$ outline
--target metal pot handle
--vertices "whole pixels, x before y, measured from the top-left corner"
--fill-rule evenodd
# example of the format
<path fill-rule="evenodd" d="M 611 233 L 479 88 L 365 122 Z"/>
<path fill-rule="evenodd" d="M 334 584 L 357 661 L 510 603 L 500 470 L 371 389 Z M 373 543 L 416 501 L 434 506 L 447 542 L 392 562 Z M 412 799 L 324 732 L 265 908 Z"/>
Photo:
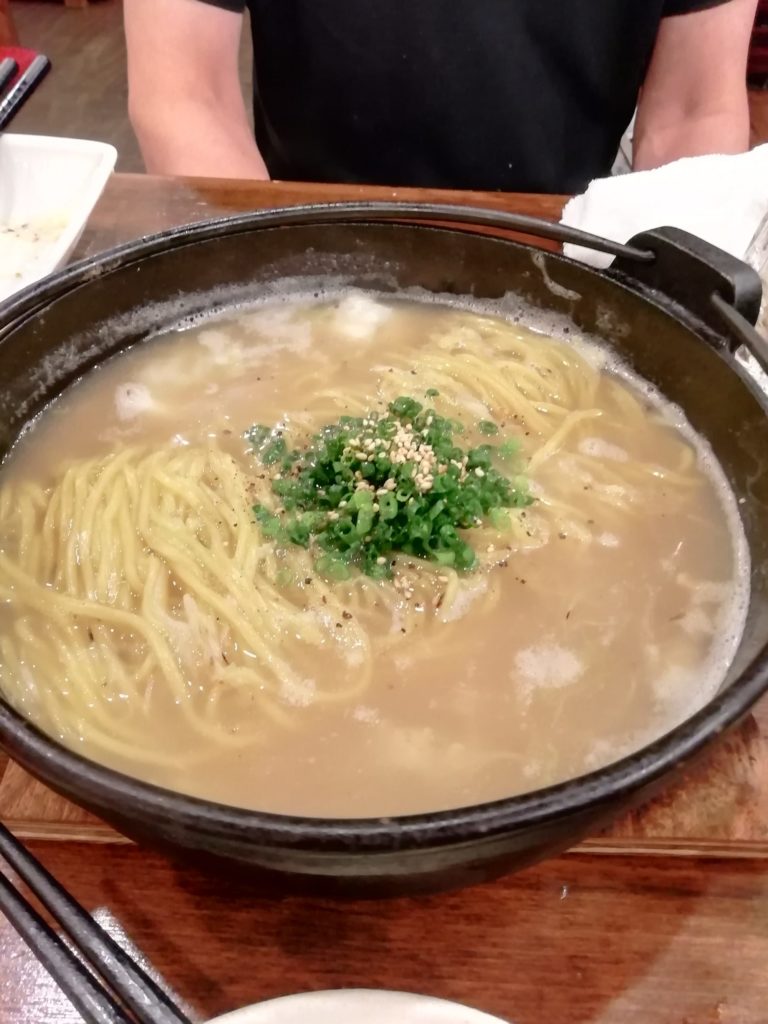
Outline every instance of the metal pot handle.
<path fill-rule="evenodd" d="M 282 224 L 295 223 L 356 222 L 376 220 L 435 222 L 484 226 L 589 248 L 640 264 L 653 261 L 654 256 L 652 252 L 610 240 L 564 224 L 536 217 L 480 207 L 443 203 L 386 201 L 362 201 L 310 204 L 263 211 L 231 219 L 269 226 L 274 221 Z"/>
<path fill-rule="evenodd" d="M 635 235 L 628 243 L 628 248 L 640 248 L 653 253 L 655 259 L 641 264 L 621 256 L 613 262 L 609 271 L 623 275 L 661 293 L 697 317 L 720 335 L 725 335 L 729 350 L 732 354 L 743 344 L 764 370 L 768 372 L 768 340 L 753 328 L 760 311 L 762 295 L 762 282 L 756 271 L 744 262 L 703 240 L 680 229 L 665 227 Z"/>

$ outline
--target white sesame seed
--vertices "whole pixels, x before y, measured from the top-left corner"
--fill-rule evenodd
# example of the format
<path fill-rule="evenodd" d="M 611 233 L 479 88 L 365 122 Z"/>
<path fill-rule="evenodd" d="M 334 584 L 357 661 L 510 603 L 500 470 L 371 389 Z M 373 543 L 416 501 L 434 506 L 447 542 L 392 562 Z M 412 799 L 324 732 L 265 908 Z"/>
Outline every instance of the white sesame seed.
<path fill-rule="evenodd" d="M 485 476 L 485 474 L 481 467 L 476 467 L 474 471 L 476 476 L 480 477 L 481 478 Z"/>

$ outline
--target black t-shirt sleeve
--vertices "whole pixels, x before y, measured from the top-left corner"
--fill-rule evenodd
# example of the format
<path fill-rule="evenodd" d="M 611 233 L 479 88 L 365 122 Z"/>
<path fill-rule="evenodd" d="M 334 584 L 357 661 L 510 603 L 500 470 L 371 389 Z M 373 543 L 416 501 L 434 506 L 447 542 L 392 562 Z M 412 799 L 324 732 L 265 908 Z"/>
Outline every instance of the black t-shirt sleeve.
<path fill-rule="evenodd" d="M 214 6 L 218 8 L 237 13 L 242 13 L 245 8 L 245 0 L 202 0 L 200 1 L 207 4 L 210 6 Z"/>
<path fill-rule="evenodd" d="M 663 14 L 664 17 L 668 16 L 692 13 L 722 5 L 731 1 L 729 0 L 668 0 L 664 3 Z"/>

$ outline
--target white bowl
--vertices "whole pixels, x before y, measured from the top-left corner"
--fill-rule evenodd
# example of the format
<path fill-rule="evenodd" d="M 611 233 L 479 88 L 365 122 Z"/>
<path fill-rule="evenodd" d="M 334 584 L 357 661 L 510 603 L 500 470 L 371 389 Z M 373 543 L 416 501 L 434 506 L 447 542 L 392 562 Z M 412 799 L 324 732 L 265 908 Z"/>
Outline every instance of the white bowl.
<path fill-rule="evenodd" d="M 409 993 L 363 989 L 344 989 L 338 990 L 303 993 L 270 1000 L 220 1016 L 208 1024 L 363 1024 L 463 1024 L 507 1024 L 498 1018 L 453 1002 Z"/>
<path fill-rule="evenodd" d="M 117 151 L 111 145 L 94 141 L 52 137 L 1 134 L 0 139 L 0 301 L 58 268 L 64 263 L 80 237 L 87 220 L 115 165 Z"/>

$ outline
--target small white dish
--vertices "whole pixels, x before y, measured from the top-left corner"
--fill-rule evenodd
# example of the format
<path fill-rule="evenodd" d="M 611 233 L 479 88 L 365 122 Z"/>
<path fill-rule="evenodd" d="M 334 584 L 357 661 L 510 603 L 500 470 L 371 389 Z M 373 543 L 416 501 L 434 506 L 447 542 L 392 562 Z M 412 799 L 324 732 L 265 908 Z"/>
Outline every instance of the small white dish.
<path fill-rule="evenodd" d="M 52 137 L 2 134 L 0 138 L 0 301 L 58 268 L 64 263 L 80 237 L 87 220 L 115 165 L 118 152 L 111 145 L 94 141 Z"/>
<path fill-rule="evenodd" d="M 360 1024 L 363 1020 L 367 1024 L 508 1024 L 501 1019 L 453 1002 L 410 993 L 367 989 L 343 989 L 302 993 L 270 1000 L 223 1015 L 208 1024 Z"/>

